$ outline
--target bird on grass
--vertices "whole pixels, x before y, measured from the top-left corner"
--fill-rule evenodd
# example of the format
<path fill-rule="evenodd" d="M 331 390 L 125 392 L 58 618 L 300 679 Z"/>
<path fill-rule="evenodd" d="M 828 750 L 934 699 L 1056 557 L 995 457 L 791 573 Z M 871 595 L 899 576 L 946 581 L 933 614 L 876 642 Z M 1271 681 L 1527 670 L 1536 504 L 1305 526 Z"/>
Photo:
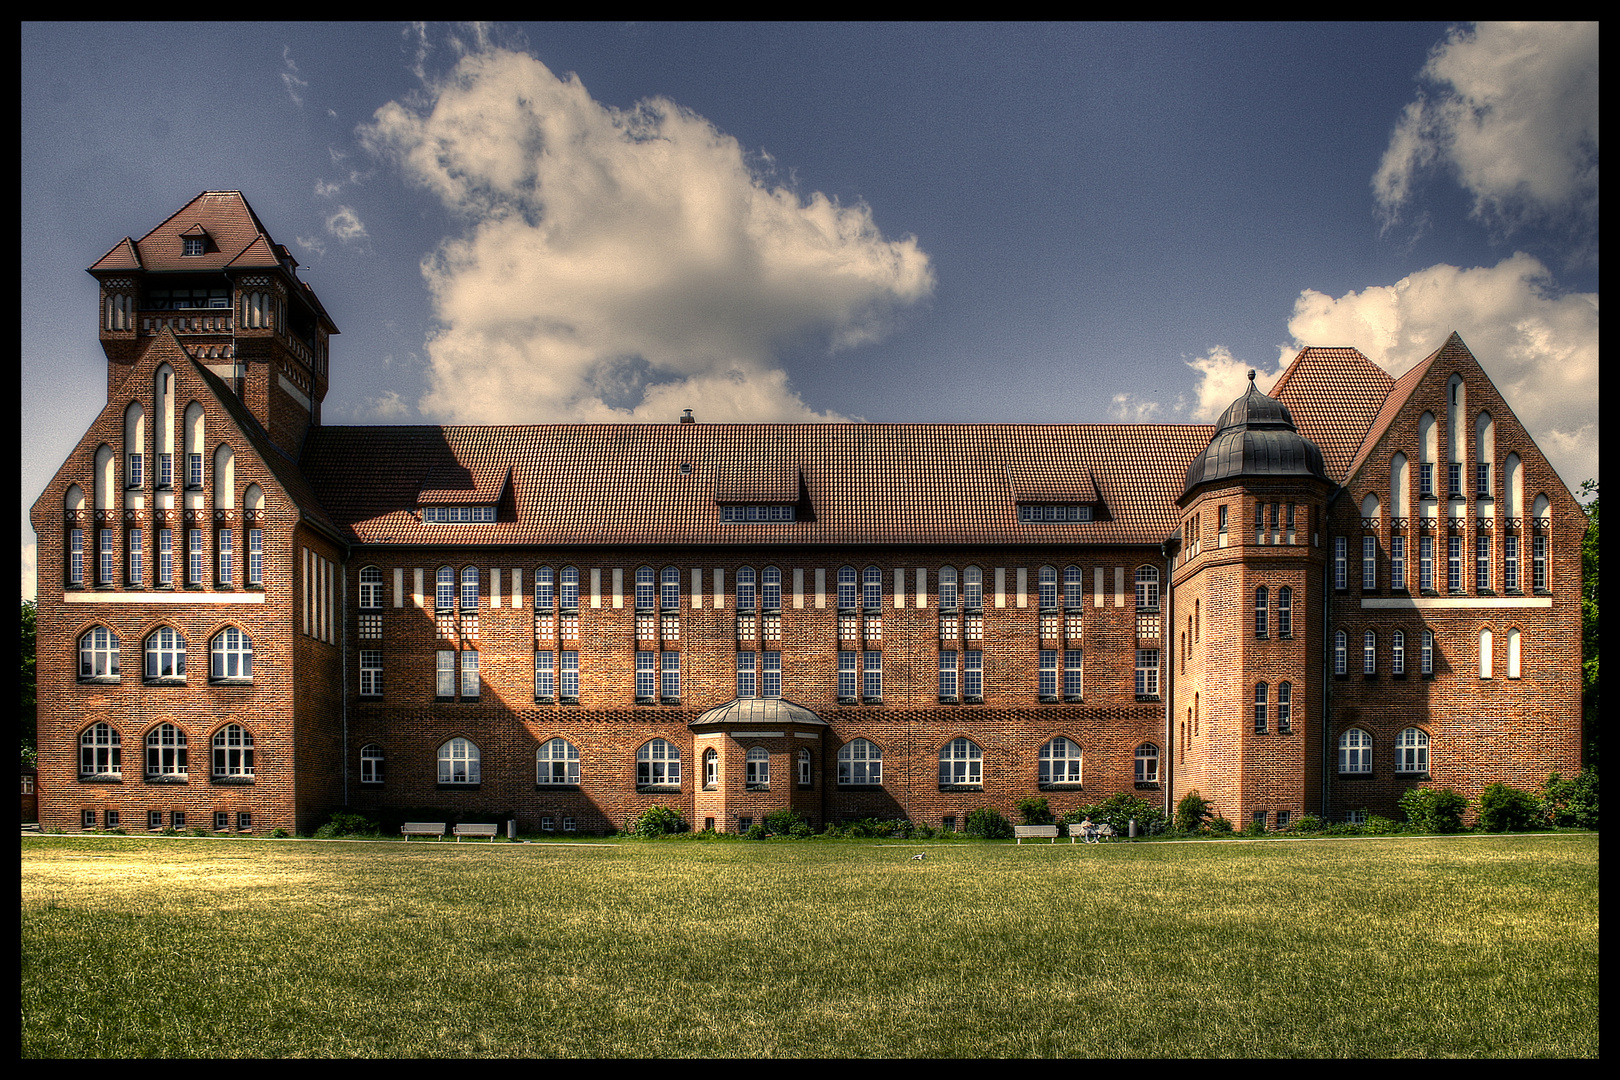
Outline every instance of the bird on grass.
<path fill-rule="evenodd" d="M 926 859 L 926 852 L 921 852 L 911 857 L 912 861 L 918 861 Z"/>

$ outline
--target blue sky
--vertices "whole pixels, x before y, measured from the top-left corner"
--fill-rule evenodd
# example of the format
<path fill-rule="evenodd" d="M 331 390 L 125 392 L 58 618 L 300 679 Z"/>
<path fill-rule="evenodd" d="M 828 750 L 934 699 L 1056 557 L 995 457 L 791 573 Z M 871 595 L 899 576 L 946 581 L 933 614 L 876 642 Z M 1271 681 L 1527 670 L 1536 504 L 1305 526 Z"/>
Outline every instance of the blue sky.
<path fill-rule="evenodd" d="M 1354 345 L 1397 375 L 1458 330 L 1572 488 L 1598 473 L 1597 31 L 1595 25 L 967 24 L 164 25 L 24 24 L 21 35 L 22 341 L 23 590 L 32 595 L 32 537 L 26 510 L 106 401 L 89 265 L 125 235 L 140 237 L 204 189 L 241 189 L 279 243 L 289 245 L 342 332 L 334 341 L 326 423 L 672 421 L 687 407 L 701 420 L 1209 422 L 1239 391 L 1250 366 L 1267 382 L 1300 345 Z"/>

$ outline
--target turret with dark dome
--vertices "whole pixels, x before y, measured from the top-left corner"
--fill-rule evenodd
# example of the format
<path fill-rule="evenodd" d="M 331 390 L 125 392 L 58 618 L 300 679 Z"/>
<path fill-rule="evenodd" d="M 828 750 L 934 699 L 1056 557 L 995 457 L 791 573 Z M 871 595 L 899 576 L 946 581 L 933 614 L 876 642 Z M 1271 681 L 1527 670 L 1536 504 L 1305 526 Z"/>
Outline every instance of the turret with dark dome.
<path fill-rule="evenodd" d="M 1244 477 L 1309 477 L 1328 482 L 1322 450 L 1299 434 L 1285 404 L 1260 392 L 1254 383 L 1255 371 L 1250 370 L 1248 391 L 1225 410 L 1217 425 L 1217 431 L 1207 447 L 1189 465 L 1184 486 L 1184 497 L 1200 484 Z"/>

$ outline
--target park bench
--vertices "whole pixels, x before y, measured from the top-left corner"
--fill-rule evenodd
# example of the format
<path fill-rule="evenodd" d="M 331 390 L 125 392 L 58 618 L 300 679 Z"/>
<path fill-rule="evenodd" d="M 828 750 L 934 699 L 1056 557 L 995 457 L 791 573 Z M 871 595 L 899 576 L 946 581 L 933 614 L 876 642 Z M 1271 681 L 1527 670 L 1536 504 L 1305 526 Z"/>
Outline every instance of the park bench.
<path fill-rule="evenodd" d="M 463 836 L 486 837 L 492 841 L 499 829 L 499 824 L 458 824 L 453 828 L 458 843 Z"/>
<path fill-rule="evenodd" d="M 436 837 L 443 837 L 447 825 L 443 822 L 430 823 L 426 822 L 407 822 L 402 825 L 401 831 L 408 841 L 412 835 L 424 835 Z"/>
<path fill-rule="evenodd" d="M 1049 825 L 1014 825 L 1016 843 L 1020 845 L 1024 838 L 1036 839 L 1041 838 L 1048 838 L 1050 842 L 1054 843 L 1058 835 L 1058 825 L 1053 824 Z"/>

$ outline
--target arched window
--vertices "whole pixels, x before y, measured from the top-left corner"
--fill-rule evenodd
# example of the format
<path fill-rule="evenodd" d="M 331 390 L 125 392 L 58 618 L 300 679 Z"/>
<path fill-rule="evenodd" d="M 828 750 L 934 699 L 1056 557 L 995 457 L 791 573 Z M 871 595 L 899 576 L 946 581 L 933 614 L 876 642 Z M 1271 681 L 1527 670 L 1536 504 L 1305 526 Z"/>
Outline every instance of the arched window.
<path fill-rule="evenodd" d="M 751 787 L 768 786 L 770 782 L 770 763 L 768 751 L 762 747 L 755 746 L 748 750 L 745 759 L 745 784 Z"/>
<path fill-rule="evenodd" d="M 941 611 L 956 611 L 958 604 L 958 581 L 956 569 L 946 565 L 939 570 L 939 606 Z"/>
<path fill-rule="evenodd" d="M 371 743 L 362 747 L 360 757 L 360 782 L 364 784 L 380 784 L 384 782 L 385 752 L 379 744 Z"/>
<path fill-rule="evenodd" d="M 771 611 L 781 609 L 782 578 L 780 569 L 773 566 L 765 568 L 762 573 L 761 586 L 761 605 L 764 610 Z"/>
<path fill-rule="evenodd" d="M 637 752 L 637 784 L 643 786 L 678 786 L 681 782 L 681 761 L 679 747 L 662 739 L 654 739 L 640 747 Z"/>
<path fill-rule="evenodd" d="M 1135 783 L 1157 783 L 1159 778 L 1159 749 L 1155 743 L 1147 742 L 1137 746 L 1134 757 L 1135 769 Z"/>
<path fill-rule="evenodd" d="M 1391 676 L 1403 676 L 1405 672 L 1405 645 L 1404 632 L 1400 630 L 1394 630 L 1391 636 Z"/>
<path fill-rule="evenodd" d="M 98 625 L 79 638 L 79 678 L 84 679 L 98 678 L 115 679 L 120 676 L 119 654 L 120 646 L 119 638 L 108 628 Z"/>
<path fill-rule="evenodd" d="M 1433 674 L 1434 666 L 1434 646 L 1435 642 L 1432 630 L 1424 629 L 1421 633 L 1420 671 L 1422 675 L 1429 676 Z"/>
<path fill-rule="evenodd" d="M 837 606 L 839 610 L 852 610 L 856 607 L 857 593 L 857 575 L 854 567 L 845 565 L 839 569 L 837 581 Z"/>
<path fill-rule="evenodd" d="M 1350 728 L 1341 734 L 1339 741 L 1339 760 L 1338 771 L 1342 774 L 1370 773 L 1372 769 L 1372 739 L 1369 733 L 1359 728 Z"/>
<path fill-rule="evenodd" d="M 1363 674 L 1370 676 L 1376 674 L 1377 631 L 1366 629 L 1363 636 Z"/>
<path fill-rule="evenodd" d="M 145 645 L 145 678 L 149 680 L 166 679 L 184 679 L 185 672 L 186 641 L 177 631 L 169 627 L 161 627 L 147 637 Z"/>
<path fill-rule="evenodd" d="M 641 566 L 635 572 L 634 597 L 634 605 L 637 610 L 650 611 L 654 608 L 655 594 L 655 575 L 653 569 L 649 566 Z"/>
<path fill-rule="evenodd" d="M 455 606 L 455 572 L 450 566 L 442 566 L 437 569 L 435 577 L 435 610 L 439 612 L 453 611 Z"/>
<path fill-rule="evenodd" d="M 105 722 L 100 722 L 86 729 L 81 735 L 79 772 L 81 776 L 101 776 L 112 777 L 121 776 L 121 734 Z"/>
<path fill-rule="evenodd" d="M 252 643 L 248 635 L 233 627 L 227 627 L 212 639 L 210 654 L 210 679 L 250 679 L 252 675 Z"/>
<path fill-rule="evenodd" d="M 125 409 L 124 422 L 126 471 L 125 476 L 125 485 L 129 488 L 141 488 L 145 482 L 144 429 L 145 414 L 140 402 L 133 402 Z"/>
<path fill-rule="evenodd" d="M 561 569 L 558 598 L 560 608 L 566 610 L 577 610 L 579 606 L 579 572 L 577 568 L 572 566 L 567 566 Z"/>
<path fill-rule="evenodd" d="M 970 611 L 979 610 L 983 608 L 983 577 L 982 570 L 976 566 L 968 566 L 963 572 L 962 600 L 964 608 Z"/>
<path fill-rule="evenodd" d="M 1292 587 L 1284 586 L 1279 588 L 1277 599 L 1277 631 L 1279 639 L 1290 639 L 1292 635 Z"/>
<path fill-rule="evenodd" d="M 1336 630 L 1334 637 L 1334 675 L 1343 676 L 1347 674 L 1347 633 L 1343 630 Z"/>
<path fill-rule="evenodd" d="M 1492 648 L 1493 644 L 1492 631 L 1488 628 L 1482 628 L 1479 635 L 1479 676 L 1482 680 L 1491 678 L 1493 673 L 1493 661 Z"/>
<path fill-rule="evenodd" d="M 1057 737 L 1042 746 L 1039 758 L 1039 784 L 1078 784 L 1082 782 L 1082 754 L 1080 744 L 1065 737 Z"/>
<path fill-rule="evenodd" d="M 212 740 L 212 773 L 215 778 L 252 778 L 254 774 L 254 745 L 252 735 L 239 725 L 230 724 L 216 732 Z"/>
<path fill-rule="evenodd" d="M 1157 568 L 1146 566 L 1138 568 L 1135 575 L 1136 607 L 1140 610 L 1156 610 L 1159 605 L 1159 573 Z"/>
<path fill-rule="evenodd" d="M 678 568 L 671 566 L 666 566 L 661 572 L 660 605 L 663 610 L 670 611 L 678 611 L 680 606 L 680 574 Z"/>
<path fill-rule="evenodd" d="M 222 443 L 216 449 L 214 456 L 214 509 L 235 509 L 234 451 L 228 444 Z"/>
<path fill-rule="evenodd" d="M 939 756 L 939 784 L 942 788 L 950 786 L 983 786 L 983 764 L 981 747 L 966 738 L 958 738 L 946 744 L 941 750 Z"/>
<path fill-rule="evenodd" d="M 870 741 L 858 738 L 842 746 L 838 753 L 838 784 L 847 786 L 862 785 L 876 786 L 882 784 L 882 752 L 880 747 Z"/>
<path fill-rule="evenodd" d="M 876 565 L 866 567 L 863 573 L 862 606 L 870 610 L 880 609 L 882 605 L 882 572 Z"/>
<path fill-rule="evenodd" d="M 1521 678 L 1521 631 L 1517 628 L 1512 628 L 1508 631 L 1507 640 L 1508 645 L 1507 672 L 1507 677 L 1511 679 Z"/>
<path fill-rule="evenodd" d="M 184 778 L 188 775 L 187 752 L 187 735 L 172 724 L 164 723 L 153 729 L 146 738 L 146 776 L 154 778 Z"/>
<path fill-rule="evenodd" d="M 1253 707 L 1254 731 L 1258 734 L 1265 734 L 1268 729 L 1268 707 L 1269 687 L 1266 682 L 1257 683 L 1254 690 L 1254 703 Z"/>
<path fill-rule="evenodd" d="M 1412 727 L 1401 730 L 1396 740 L 1396 773 L 1427 773 L 1429 769 L 1429 734 L 1418 728 Z"/>
<path fill-rule="evenodd" d="M 535 572 L 535 594 L 534 607 L 537 612 L 548 613 L 554 611 L 556 594 L 555 590 L 556 580 L 555 571 L 549 567 L 540 567 Z"/>
<path fill-rule="evenodd" d="M 1292 729 L 1292 686 L 1290 682 L 1281 682 L 1277 688 L 1277 729 L 1279 733 L 1290 733 Z"/>
<path fill-rule="evenodd" d="M 477 567 L 467 566 L 461 572 L 461 588 L 460 607 L 463 612 L 477 612 L 480 600 L 480 573 Z"/>
<path fill-rule="evenodd" d="M 192 489 L 200 489 L 203 485 L 203 451 L 205 432 L 205 420 L 203 408 L 197 401 L 189 403 L 184 413 L 185 474 L 183 478 L 185 487 Z"/>
<path fill-rule="evenodd" d="M 737 610 L 741 612 L 754 612 L 757 606 L 756 574 L 753 568 L 745 566 L 739 568 L 736 575 L 735 598 Z"/>
<path fill-rule="evenodd" d="M 1056 569 L 1050 566 L 1044 566 L 1038 569 L 1038 598 L 1039 608 L 1043 610 L 1055 610 L 1058 605 L 1058 577 Z"/>
<path fill-rule="evenodd" d="M 537 785 L 562 785 L 577 786 L 580 782 L 580 756 L 577 747 L 562 738 L 553 738 L 537 749 Z"/>
<path fill-rule="evenodd" d="M 1269 589 L 1262 585 L 1255 590 L 1254 609 L 1254 630 L 1256 638 L 1266 638 L 1268 635 Z"/>
<path fill-rule="evenodd" d="M 1065 608 L 1078 610 L 1083 607 L 1084 592 L 1082 572 L 1078 566 L 1071 565 L 1065 568 L 1063 575 L 1063 603 Z"/>
<path fill-rule="evenodd" d="M 366 566 L 359 573 L 359 606 L 363 609 L 376 609 L 383 607 L 383 575 L 381 569 L 375 566 Z"/>
<path fill-rule="evenodd" d="M 703 766 L 704 784 L 705 790 L 712 790 L 718 787 L 719 772 L 718 767 L 718 752 L 712 747 L 705 750 L 702 756 Z"/>
<path fill-rule="evenodd" d="M 454 738 L 438 747 L 438 784 L 480 784 L 480 752 L 478 747 L 468 739 Z"/>

